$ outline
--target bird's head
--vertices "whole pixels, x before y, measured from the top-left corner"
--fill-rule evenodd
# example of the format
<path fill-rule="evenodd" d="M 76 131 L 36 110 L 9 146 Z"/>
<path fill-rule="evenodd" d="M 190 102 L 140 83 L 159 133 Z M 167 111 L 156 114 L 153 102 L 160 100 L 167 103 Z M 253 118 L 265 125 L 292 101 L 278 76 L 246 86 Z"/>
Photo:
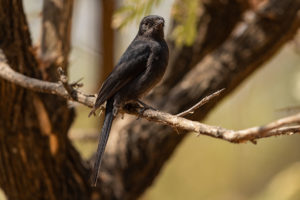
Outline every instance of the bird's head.
<path fill-rule="evenodd" d="M 164 20 L 162 17 L 155 15 L 150 15 L 143 18 L 140 24 L 139 29 L 138 35 L 140 36 L 151 37 L 159 39 L 163 39 L 164 37 Z"/>

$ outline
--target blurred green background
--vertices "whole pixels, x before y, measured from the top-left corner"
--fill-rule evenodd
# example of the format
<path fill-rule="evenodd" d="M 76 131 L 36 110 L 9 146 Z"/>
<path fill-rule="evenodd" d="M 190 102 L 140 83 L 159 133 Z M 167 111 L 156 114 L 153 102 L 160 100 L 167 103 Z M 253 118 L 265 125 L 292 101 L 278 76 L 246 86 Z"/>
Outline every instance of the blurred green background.
<path fill-rule="evenodd" d="M 143 199 L 181 199 L 238 200 L 296 200 L 300 199 L 300 139 L 299 135 L 275 137 L 259 140 L 257 146 L 251 143 L 241 144 L 233 144 L 204 136 L 195 137 L 192 133 L 181 145 L 163 170 L 153 186 L 146 194 Z M 281 109 L 286 107 L 299 105 L 299 91 L 300 69 L 300 56 L 296 53 L 292 44 L 288 44 L 269 62 L 246 81 L 233 93 L 214 109 L 204 122 L 210 124 L 232 129 L 240 129 L 263 124 L 292 113 Z"/>
<path fill-rule="evenodd" d="M 300 135 L 276 137 L 259 140 L 257 146 L 250 143 L 242 144 L 233 144 L 204 136 L 196 137 L 191 133 L 177 149 L 165 166 L 151 188 L 145 193 L 141 199 L 146 200 L 160 199 L 167 200 L 195 199 L 220 200 L 272 200 L 276 199 L 283 200 L 295 200 L 300 199 Z M 221 102 L 209 115 L 204 122 L 208 124 L 220 126 L 231 129 L 241 129 L 266 123 L 278 118 L 294 113 L 283 108 L 291 107 L 300 105 L 300 56 L 296 49 L 295 42 L 291 41 L 273 58 L 244 82 L 237 90 Z M 84 92 L 94 93 L 97 89 L 97 76 L 100 72 L 99 65 L 102 50 L 99 49 L 99 11 L 96 0 L 76 0 L 73 17 L 72 45 L 73 47 L 71 55 L 69 72 L 71 81 L 84 77 Z M 86 118 L 89 111 L 86 107 L 75 104 L 77 111 L 77 117 L 70 132 L 71 138 L 83 157 L 87 158 L 96 151 L 97 141 L 85 137 L 97 133 L 100 127 L 98 118 Z M 24 3 L 30 25 L 34 43 L 38 45 L 40 33 L 40 14 L 42 1 L 26 0 Z M 116 61 L 134 36 L 138 25 L 134 22 L 116 34 L 115 55 Z M 158 14 L 164 17 L 168 25 L 171 6 L 174 1 L 163 1 L 153 14 Z M 4 194 L 0 193 L 0 199 L 5 199 Z"/>

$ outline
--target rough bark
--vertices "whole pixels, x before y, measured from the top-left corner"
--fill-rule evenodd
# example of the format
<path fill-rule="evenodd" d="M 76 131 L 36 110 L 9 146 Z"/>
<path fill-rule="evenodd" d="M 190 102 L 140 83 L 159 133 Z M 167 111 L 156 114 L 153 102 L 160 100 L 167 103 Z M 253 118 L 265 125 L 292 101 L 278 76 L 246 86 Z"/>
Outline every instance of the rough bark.
<path fill-rule="evenodd" d="M 248 7 L 247 1 L 241 3 L 239 0 L 221 1 L 223 0 L 207 0 L 200 4 L 203 8 L 203 13 L 199 17 L 198 23 L 196 28 L 198 33 L 195 41 L 192 46 L 183 45 L 182 47 L 176 47 L 175 42 L 171 39 L 168 40 L 168 44 L 171 50 L 172 49 L 168 68 L 163 82 L 160 87 L 155 90 L 155 92 L 165 93 L 167 89 L 168 90 L 178 83 L 186 73 L 187 73 L 206 55 L 215 49 L 225 41 L 228 37 L 232 31 L 234 27 L 241 19 L 244 12 Z M 173 28 L 177 24 L 173 23 Z"/>
<path fill-rule="evenodd" d="M 71 29 L 73 5 L 73 0 L 57 0 L 59 1 L 51 0 L 44 0 L 43 8 L 42 13 L 42 30 L 41 45 L 39 54 L 40 58 L 43 62 L 43 70 L 45 70 L 45 77 L 49 76 L 51 80 L 51 78 L 56 78 L 56 70 L 57 66 L 62 67 L 66 72 L 68 64 L 68 57 L 70 50 L 70 45 Z M 52 70 L 52 73 L 48 72 Z"/>
<path fill-rule="evenodd" d="M 0 78 L 0 166 L 0 184 L 9 199 L 96 199 L 136 199 L 149 187 L 174 150 L 184 138 L 185 134 L 178 135 L 174 130 L 166 126 L 151 123 L 133 118 L 115 121 L 101 170 L 100 183 L 96 189 L 92 189 L 89 185 L 89 169 L 83 163 L 80 157 L 67 138 L 67 132 L 72 122 L 74 115 L 74 111 L 67 108 L 67 101 L 59 97 L 47 94 L 39 94 L 19 87 Z M 152 104 L 158 108 L 171 113 L 177 113 L 191 106 L 210 93 L 225 87 L 226 91 L 218 98 L 193 114 L 190 118 L 200 120 L 225 96 L 231 92 L 275 53 L 295 34 L 300 22 L 298 15 L 300 7 L 300 0 L 271 0 L 243 16 L 248 5 L 239 0 L 205 0 L 203 14 L 199 18 L 197 39 L 191 47 L 185 46 L 175 49 L 173 41 L 169 41 L 171 52 L 171 60 L 168 73 L 162 85 L 153 92 L 148 99 Z M 70 32 L 72 7 L 73 1 L 61 0 L 45 0 L 43 12 L 43 34 L 38 59 L 32 46 L 26 20 L 20 0 L 0 0 L 0 48 L 6 56 L 9 65 L 15 70 L 28 76 L 51 81 L 56 81 L 56 69 L 59 65 L 66 69 L 70 44 Z"/>
<path fill-rule="evenodd" d="M 67 132 L 70 126 L 74 116 L 74 111 L 67 108 L 67 101 L 57 96 L 36 93 L 19 87 L 1 79 L 0 82 L 0 108 L 1 112 L 0 119 L 0 185 L 9 199 L 90 199 L 90 189 L 87 183 L 88 174 L 82 163 L 78 154 L 71 144 L 67 137 Z M 0 0 L 0 47 L 6 57 L 8 64 L 15 70 L 32 77 L 49 80 L 55 80 L 53 65 L 51 60 L 63 60 L 62 65 L 66 66 L 67 57 L 69 46 L 69 36 L 68 32 L 55 33 L 53 37 L 57 36 L 56 45 L 51 47 L 49 40 L 54 39 L 43 40 L 42 45 L 44 50 L 42 54 L 52 53 L 57 52 L 51 58 L 47 57 L 47 62 L 52 64 L 46 65 L 42 60 L 38 60 L 30 38 L 28 27 L 21 0 Z M 54 15 L 58 18 L 52 23 L 57 24 L 57 21 L 68 23 L 63 31 L 70 30 L 70 25 L 62 16 L 56 15 L 58 10 L 64 9 L 70 16 L 73 10 L 65 10 L 64 6 L 72 8 L 73 1 L 45 1 L 45 5 L 50 4 L 52 9 L 45 9 L 50 13 L 44 15 L 44 20 L 51 20 L 47 17 Z M 58 50 L 58 46 L 59 40 L 61 45 Z M 51 27 L 52 21 L 47 24 Z"/>
<path fill-rule="evenodd" d="M 181 59 L 171 63 L 169 67 L 173 72 L 172 76 L 177 77 L 177 81 L 172 84 L 166 84 L 166 88 L 154 93 L 151 97 L 151 103 L 160 109 L 172 113 L 177 113 L 189 107 L 194 104 L 202 98 L 212 92 L 225 87 L 226 91 L 215 101 L 205 106 L 199 111 L 192 115 L 191 118 L 200 120 L 225 96 L 231 92 L 244 80 L 249 76 L 273 55 L 294 35 L 299 25 L 299 19 L 297 16 L 300 6 L 300 1 L 286 0 L 287 1 L 274 0 L 266 4 L 255 12 L 249 11 L 246 17 L 241 18 L 238 14 L 238 23 L 226 40 L 221 41 L 211 52 L 204 57 L 200 55 L 203 59 L 191 68 L 189 65 L 191 60 L 196 56 L 189 52 L 185 53 L 186 49 L 182 49 L 179 55 L 171 54 L 173 59 L 178 59 L 182 55 Z M 104 158 L 101 176 L 102 183 L 101 188 L 104 199 L 116 198 L 117 199 L 136 199 L 153 181 L 165 163 L 185 136 L 185 134 L 178 135 L 175 131 L 168 127 L 161 125 L 153 124 L 145 121 L 132 119 L 125 122 L 121 120 L 114 124 L 107 150 Z M 220 20 L 226 25 L 227 16 L 223 16 Z M 215 27 L 214 32 L 222 32 L 219 27 Z M 203 44 L 197 40 L 195 44 Z M 232 3 L 236 1 L 228 1 L 228 3 Z M 186 69 L 183 73 L 182 68 Z"/>

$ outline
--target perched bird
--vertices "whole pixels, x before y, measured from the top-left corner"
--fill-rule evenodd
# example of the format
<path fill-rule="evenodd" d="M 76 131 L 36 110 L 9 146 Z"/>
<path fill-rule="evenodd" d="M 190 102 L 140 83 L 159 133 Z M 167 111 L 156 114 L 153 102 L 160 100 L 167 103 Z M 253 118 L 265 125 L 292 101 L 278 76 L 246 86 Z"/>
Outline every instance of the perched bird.
<path fill-rule="evenodd" d="M 138 102 L 145 106 L 139 99 L 144 95 L 160 81 L 164 74 L 168 63 L 169 52 L 167 44 L 164 38 L 164 20 L 162 17 L 155 15 L 151 15 L 143 18 L 140 23 L 138 33 L 125 52 L 121 57 L 119 61 L 102 85 L 99 92 L 93 108 L 90 115 L 93 113 L 106 101 L 105 117 L 98 146 L 94 168 L 92 174 L 92 186 L 96 186 L 103 153 L 106 145 L 113 120 L 119 112 L 117 111 L 127 103 L 132 102 Z"/>

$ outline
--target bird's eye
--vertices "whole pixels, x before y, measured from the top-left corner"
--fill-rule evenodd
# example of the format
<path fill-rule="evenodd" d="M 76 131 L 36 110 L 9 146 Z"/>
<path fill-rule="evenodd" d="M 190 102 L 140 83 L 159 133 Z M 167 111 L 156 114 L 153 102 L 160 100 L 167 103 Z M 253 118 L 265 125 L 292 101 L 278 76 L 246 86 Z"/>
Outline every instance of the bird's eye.
<path fill-rule="evenodd" d="M 147 27 L 149 23 L 147 22 L 145 24 Z"/>

